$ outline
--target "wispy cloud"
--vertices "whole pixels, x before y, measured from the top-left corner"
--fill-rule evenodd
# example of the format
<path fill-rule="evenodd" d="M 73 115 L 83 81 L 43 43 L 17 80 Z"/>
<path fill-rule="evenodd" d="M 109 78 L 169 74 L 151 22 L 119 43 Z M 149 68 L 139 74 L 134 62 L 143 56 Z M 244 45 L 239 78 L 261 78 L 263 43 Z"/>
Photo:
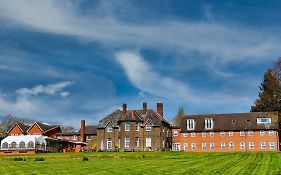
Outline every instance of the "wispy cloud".
<path fill-rule="evenodd" d="M 47 86 L 39 85 L 38 85 L 34 87 L 29 89 L 30 88 L 23 88 L 19 89 L 16 91 L 19 95 L 26 96 L 35 96 L 41 94 L 54 95 L 56 93 L 61 91 L 65 88 L 70 86 L 74 84 L 74 82 L 70 82 L 66 81 L 65 82 L 61 82 L 53 84 L 45 85 Z M 62 96 L 66 96 L 70 94 L 69 93 L 63 92 L 61 94 Z"/>
<path fill-rule="evenodd" d="M 114 13 L 102 18 L 93 14 L 83 14 L 79 13 L 79 5 L 66 1 L 60 2 L 52 0 L 48 1 L 37 1 L 24 0 L 20 1 L 0 1 L 0 16 L 13 22 L 27 29 L 65 35 L 70 35 L 84 38 L 85 39 L 98 41 L 107 45 L 118 46 L 122 45 L 133 46 L 131 45 L 146 47 L 162 48 L 181 49 L 187 51 L 194 51 L 203 55 L 207 54 L 211 57 L 225 61 L 241 59 L 248 59 L 261 60 L 268 56 L 272 56 L 276 57 L 280 52 L 278 46 L 281 42 L 275 34 L 259 31 L 255 29 L 231 24 L 205 21 L 197 22 L 178 20 L 168 21 L 170 20 L 159 21 L 152 24 L 141 24 L 129 23 L 125 21 L 121 21 L 114 18 Z"/>

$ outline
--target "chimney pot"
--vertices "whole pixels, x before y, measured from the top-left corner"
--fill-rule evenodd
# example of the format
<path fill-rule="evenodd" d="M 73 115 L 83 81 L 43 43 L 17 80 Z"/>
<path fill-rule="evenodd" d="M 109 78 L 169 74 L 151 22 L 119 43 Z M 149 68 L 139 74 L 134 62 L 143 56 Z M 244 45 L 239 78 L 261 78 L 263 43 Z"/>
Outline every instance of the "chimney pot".
<path fill-rule="evenodd" d="M 147 111 L 147 103 L 145 101 L 143 104 L 143 115 L 146 115 Z"/>
<path fill-rule="evenodd" d="M 162 118 L 163 116 L 163 103 L 157 103 L 157 112 Z"/>

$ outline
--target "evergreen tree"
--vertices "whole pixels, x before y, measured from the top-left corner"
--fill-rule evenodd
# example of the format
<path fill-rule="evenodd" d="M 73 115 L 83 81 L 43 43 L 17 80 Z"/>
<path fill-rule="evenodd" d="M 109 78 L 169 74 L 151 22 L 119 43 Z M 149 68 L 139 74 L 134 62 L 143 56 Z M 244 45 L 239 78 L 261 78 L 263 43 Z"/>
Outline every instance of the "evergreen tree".
<path fill-rule="evenodd" d="M 181 116 L 185 115 L 185 111 L 183 107 L 182 106 L 178 108 L 178 110 L 177 114 L 174 119 L 173 124 L 177 126 L 179 126 L 181 122 Z"/>
<path fill-rule="evenodd" d="M 277 111 L 281 112 L 281 102 L 280 104 L 281 96 L 281 89 L 280 72 L 281 69 L 280 65 L 281 61 L 280 59 L 275 63 L 274 67 L 267 70 L 264 75 L 264 79 L 260 86 L 259 98 L 255 101 L 254 105 L 251 108 L 251 112 L 262 112 Z"/>

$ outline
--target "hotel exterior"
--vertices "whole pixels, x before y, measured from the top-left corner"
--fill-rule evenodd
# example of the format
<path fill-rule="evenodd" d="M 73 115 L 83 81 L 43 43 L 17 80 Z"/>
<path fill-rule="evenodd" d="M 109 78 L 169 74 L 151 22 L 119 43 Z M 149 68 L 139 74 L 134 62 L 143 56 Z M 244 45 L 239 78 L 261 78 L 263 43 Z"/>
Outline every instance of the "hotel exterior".
<path fill-rule="evenodd" d="M 253 113 L 218 114 L 190 115 L 182 116 L 181 125 L 173 128 L 173 143 L 172 150 L 175 151 L 198 152 L 223 152 L 242 151 L 240 152 L 249 151 L 279 151 L 279 135 L 278 131 L 279 129 L 278 112 L 255 112 Z"/>

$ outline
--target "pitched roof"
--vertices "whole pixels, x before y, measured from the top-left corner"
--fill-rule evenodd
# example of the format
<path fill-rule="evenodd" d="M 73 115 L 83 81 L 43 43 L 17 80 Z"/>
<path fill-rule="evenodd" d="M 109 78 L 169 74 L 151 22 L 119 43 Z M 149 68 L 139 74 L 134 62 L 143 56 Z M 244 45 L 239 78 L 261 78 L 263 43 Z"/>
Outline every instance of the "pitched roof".
<path fill-rule="evenodd" d="M 49 125 L 38 122 L 36 122 L 30 126 L 27 131 L 28 131 L 35 125 L 39 126 L 39 127 L 43 133 L 44 133 L 48 131 L 59 127 L 60 129 L 60 126 L 58 125 Z"/>
<path fill-rule="evenodd" d="M 249 113 L 251 112 L 248 113 L 244 113 L 222 114 L 213 114 L 191 115 L 187 115 L 182 117 L 181 123 L 180 128 L 181 126 L 181 131 L 183 132 L 187 131 L 187 124 L 186 120 L 189 119 L 194 119 L 195 121 L 195 130 L 193 131 L 210 131 L 205 129 L 205 118 L 212 118 L 214 123 L 212 131 L 225 131 L 252 130 L 273 129 L 279 129 L 278 112 L 257 112 Z M 263 117 L 267 117 L 271 118 L 271 123 L 267 124 L 261 124 L 257 123 L 257 118 L 261 118 Z"/>
<path fill-rule="evenodd" d="M 160 126 L 162 122 L 163 122 L 169 125 L 169 124 L 165 119 L 152 109 L 148 109 L 146 114 L 144 116 L 143 114 L 143 110 L 128 110 L 125 116 L 124 116 L 122 111 L 118 109 L 101 120 L 99 121 L 98 128 L 105 128 L 110 121 L 113 125 L 113 127 L 119 127 L 118 122 L 125 121 L 136 121 L 146 123 L 149 119 L 152 123 L 152 126 Z"/>
<path fill-rule="evenodd" d="M 24 133 L 28 130 L 29 126 L 21 123 L 17 123 Z"/>
<path fill-rule="evenodd" d="M 97 135 L 97 125 L 89 125 L 85 126 L 85 134 L 88 135 Z"/>

